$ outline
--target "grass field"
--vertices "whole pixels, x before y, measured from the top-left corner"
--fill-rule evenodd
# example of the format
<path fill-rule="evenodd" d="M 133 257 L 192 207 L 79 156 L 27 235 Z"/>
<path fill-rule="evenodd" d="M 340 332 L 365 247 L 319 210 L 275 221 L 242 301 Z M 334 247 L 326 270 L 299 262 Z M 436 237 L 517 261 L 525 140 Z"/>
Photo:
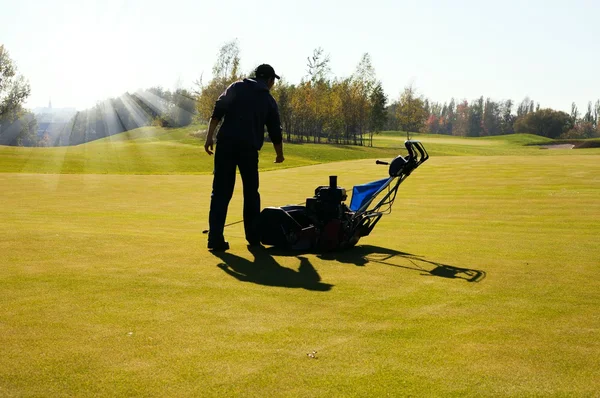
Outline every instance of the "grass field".
<path fill-rule="evenodd" d="M 226 254 L 213 255 L 204 248 L 211 180 L 210 158 L 201 153 L 200 143 L 183 130 L 155 130 L 69 148 L 0 148 L 0 254 L 0 397 L 47 396 L 295 396 L 299 397 L 366 396 L 598 396 L 600 364 L 600 150 L 543 150 L 525 145 L 537 137 L 519 136 L 475 140 L 435 136 L 419 136 L 433 156 L 402 184 L 393 211 L 352 251 L 327 255 L 247 251 L 240 223 L 225 230 L 232 247 Z M 264 206 L 301 202 L 334 173 L 344 187 L 384 177 L 387 168 L 375 165 L 372 158 L 392 158 L 402 143 L 402 134 L 385 133 L 376 139 L 377 148 L 347 149 L 308 145 L 286 145 L 288 168 L 272 166 L 272 151 L 266 144 L 261 159 L 261 190 Z M 241 219 L 241 188 L 238 183 L 227 222 Z"/>
<path fill-rule="evenodd" d="M 212 158 L 206 155 L 202 149 L 203 139 L 190 136 L 195 131 L 202 131 L 203 125 L 176 129 L 166 129 L 158 127 L 148 127 L 75 146 L 44 148 L 23 148 L 0 146 L 0 172 L 24 173 L 67 174 L 207 174 L 212 173 Z M 385 132 L 374 136 L 374 147 L 340 146 L 313 144 L 286 144 L 286 162 L 280 165 L 273 164 L 275 155 L 271 144 L 266 142 L 261 152 L 260 167 L 263 171 L 304 166 L 330 162 L 377 158 L 390 159 L 397 155 L 406 138 L 405 134 L 396 132 Z M 480 138 L 465 138 L 436 135 L 414 135 L 413 138 L 423 140 L 431 156 L 470 156 L 508 155 L 515 156 L 534 155 L 539 156 L 550 155 L 554 156 L 569 155 L 569 151 L 547 151 L 531 145 L 553 142 L 542 136 L 520 135 Z M 600 154 L 600 148 L 576 150 L 578 154 Z"/>

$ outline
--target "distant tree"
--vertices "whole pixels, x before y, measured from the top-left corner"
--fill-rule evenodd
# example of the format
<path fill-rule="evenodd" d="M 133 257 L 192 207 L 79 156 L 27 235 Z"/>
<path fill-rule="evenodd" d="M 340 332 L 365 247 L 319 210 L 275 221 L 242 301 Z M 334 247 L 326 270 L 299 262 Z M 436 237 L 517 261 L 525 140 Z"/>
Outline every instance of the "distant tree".
<path fill-rule="evenodd" d="M 550 109 L 539 109 L 541 110 L 519 117 L 516 121 L 514 127 L 516 133 L 526 133 L 539 135 L 550 138 L 559 138 L 560 136 L 574 127 L 573 119 L 570 115 L 564 112 Z"/>
<path fill-rule="evenodd" d="M 589 100 L 586 113 L 580 118 L 578 118 L 578 112 L 575 103 L 572 104 L 571 118 L 573 123 L 573 128 L 561 135 L 560 138 L 569 139 L 582 139 L 600 137 L 600 130 L 597 125 L 598 119 L 598 112 L 600 109 L 600 102 L 596 103 L 595 107 L 593 106 L 591 101 Z"/>
<path fill-rule="evenodd" d="M 204 86 L 202 79 L 195 82 L 198 101 L 197 105 L 198 117 L 205 122 L 209 120 L 213 110 L 215 102 L 228 86 L 241 78 L 239 67 L 240 61 L 240 52 L 237 39 L 224 44 L 219 51 L 217 59 L 212 69 L 213 75 L 211 80 Z"/>
<path fill-rule="evenodd" d="M 324 54 L 323 48 L 319 47 L 313 50 L 313 55 L 307 58 L 307 72 L 309 80 L 314 83 L 320 80 L 327 80 L 328 77 L 331 71 L 330 66 L 330 56 Z"/>
<path fill-rule="evenodd" d="M 530 98 L 526 96 L 522 101 L 517 108 L 517 117 L 520 117 L 530 113 L 530 110 L 533 111 L 533 102 Z"/>
<path fill-rule="evenodd" d="M 470 114 L 468 101 L 464 100 L 457 105 L 456 120 L 453 131 L 453 135 L 458 136 L 467 136 L 469 131 L 469 114 Z"/>
<path fill-rule="evenodd" d="M 430 113 L 426 121 L 425 122 L 423 130 L 424 133 L 436 134 L 439 132 L 440 120 L 441 118 L 435 114 L 434 113 Z"/>
<path fill-rule="evenodd" d="M 428 115 L 423 131 L 427 133 L 433 134 L 437 134 L 441 132 L 442 124 L 444 120 L 444 117 L 447 112 L 447 106 L 445 103 L 443 106 L 437 102 L 433 102 L 427 106 L 426 104 L 426 109 L 428 109 Z"/>
<path fill-rule="evenodd" d="M 219 50 L 218 56 L 212 70 L 213 78 L 226 81 L 239 78 L 240 76 L 239 70 L 240 62 L 240 54 L 239 43 L 237 39 L 235 39 L 224 44 Z"/>
<path fill-rule="evenodd" d="M 27 113 L 22 106 L 31 91 L 29 83 L 18 73 L 16 65 L 3 45 L 0 45 L 0 143 L 7 145 L 26 145 L 31 146 L 36 144 L 37 140 L 37 123 L 32 115 Z"/>
<path fill-rule="evenodd" d="M 482 130 L 483 114 L 484 102 L 483 96 L 472 102 L 469 108 L 468 131 L 468 136 L 475 137 L 481 136 Z"/>
<path fill-rule="evenodd" d="M 17 68 L 10 56 L 4 45 L 0 45 L 0 117 L 4 117 L 10 112 L 14 112 L 15 109 L 21 109 L 23 103 L 29 95 L 31 90 L 28 82 L 17 72 Z"/>
<path fill-rule="evenodd" d="M 482 135 L 489 136 L 497 135 L 501 134 L 501 124 L 502 122 L 500 105 L 489 98 L 487 98 L 485 102 L 483 114 L 482 127 Z"/>
<path fill-rule="evenodd" d="M 428 116 L 431 112 L 430 106 L 429 99 L 425 98 L 423 102 L 423 108 L 425 111 Z"/>
<path fill-rule="evenodd" d="M 398 101 L 394 101 L 386 107 L 386 119 L 385 130 L 395 131 L 400 129 L 399 122 L 397 115 Z"/>
<path fill-rule="evenodd" d="M 0 137 L 0 144 L 4 145 L 19 146 L 38 146 L 41 140 L 37 137 L 37 121 L 34 114 L 24 110 L 19 112 L 18 117 L 14 118 L 12 122 L 6 124 L 6 128 L 3 128 L 3 133 Z"/>
<path fill-rule="evenodd" d="M 376 84 L 376 76 L 374 68 L 372 65 L 371 57 L 368 53 L 364 53 L 360 60 L 352 77 L 352 88 L 353 92 L 356 121 L 356 130 L 354 136 L 356 142 L 363 145 L 363 135 L 370 130 L 371 112 L 372 108 L 371 97 Z M 370 140 L 372 143 L 372 134 L 370 134 Z"/>
<path fill-rule="evenodd" d="M 279 109 L 282 126 L 288 142 L 292 141 L 293 123 L 293 109 L 291 104 L 294 93 L 295 86 L 287 84 L 283 76 L 282 79 L 273 87 L 272 92 L 277 102 Z"/>
<path fill-rule="evenodd" d="M 577 105 L 576 106 L 575 102 L 572 102 L 571 109 L 571 117 L 573 124 L 575 124 L 579 118 L 579 113 Z"/>
<path fill-rule="evenodd" d="M 171 101 L 170 118 L 175 126 L 186 126 L 190 124 L 196 111 L 196 101 L 191 92 L 185 89 L 179 88 L 171 96 Z"/>
<path fill-rule="evenodd" d="M 403 131 L 410 132 L 419 132 L 423 127 L 428 116 L 424 106 L 424 101 L 422 97 L 417 95 L 416 89 L 411 85 L 406 87 L 401 95 L 396 112 L 400 127 Z"/>
<path fill-rule="evenodd" d="M 580 121 L 580 122 L 576 124 L 573 128 L 566 132 L 562 134 L 559 138 L 566 139 L 583 139 L 599 137 L 600 135 L 596 130 L 591 122 Z"/>
<path fill-rule="evenodd" d="M 331 91 L 331 83 L 328 78 L 330 71 L 329 65 L 330 61 L 329 55 L 324 55 L 324 50 L 320 47 L 312 51 L 314 55 L 307 57 L 307 76 L 303 78 L 300 85 L 298 86 L 299 90 L 295 91 L 296 96 L 292 103 L 295 110 L 294 114 L 298 119 L 296 125 L 300 134 L 305 137 L 307 141 L 311 139 L 314 143 L 321 142 L 321 138 L 325 135 L 325 130 L 330 109 L 327 103 L 329 99 Z"/>
<path fill-rule="evenodd" d="M 513 101 L 509 99 L 503 102 L 500 107 L 501 118 L 500 125 L 500 134 L 511 134 L 515 132 L 513 126 L 516 119 L 516 116 L 512 114 Z"/>
<path fill-rule="evenodd" d="M 442 129 L 442 133 L 450 135 L 454 134 L 453 133 L 453 127 L 456 121 L 456 106 L 455 99 L 452 97 L 446 109 L 445 114 L 442 114 L 443 120 L 441 121 Z"/>
<path fill-rule="evenodd" d="M 370 100 L 371 107 L 370 118 L 370 145 L 372 146 L 373 133 L 383 130 L 387 120 L 387 114 L 386 109 L 387 97 L 383 90 L 382 83 L 378 81 L 371 93 Z"/>
<path fill-rule="evenodd" d="M 593 126 L 594 126 L 595 122 L 594 121 L 594 113 L 592 107 L 592 102 L 590 101 L 589 100 L 587 110 L 582 120 L 583 122 L 588 123 Z"/>

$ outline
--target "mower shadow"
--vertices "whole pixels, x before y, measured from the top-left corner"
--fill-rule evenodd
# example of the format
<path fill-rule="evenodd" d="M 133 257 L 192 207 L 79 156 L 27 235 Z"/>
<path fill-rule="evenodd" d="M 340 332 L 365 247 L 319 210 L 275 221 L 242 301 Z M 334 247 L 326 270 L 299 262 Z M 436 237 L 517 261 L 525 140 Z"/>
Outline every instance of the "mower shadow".
<path fill-rule="evenodd" d="M 321 254 L 317 254 L 317 257 L 324 260 L 334 260 L 343 263 L 353 264 L 357 266 L 365 266 L 369 263 L 378 263 L 400 268 L 422 272 L 423 276 L 433 276 L 451 279 L 462 279 L 468 282 L 479 282 L 486 278 L 486 272 L 481 270 L 457 267 L 432 261 L 427 260 L 420 256 L 387 248 L 370 245 L 361 245 L 345 251 L 338 251 Z M 288 252 L 275 248 L 269 248 L 268 251 L 277 255 L 298 255 L 298 252 Z M 394 262 L 394 258 L 407 260 L 411 265 L 402 265 Z"/>
<path fill-rule="evenodd" d="M 468 282 L 479 282 L 486 278 L 486 272 L 481 270 L 457 267 L 432 261 L 427 260 L 420 256 L 391 249 L 370 245 L 362 245 L 343 252 L 330 253 L 319 255 L 319 257 L 325 260 L 335 260 L 344 263 L 354 264 L 358 266 L 365 266 L 368 262 L 378 263 L 405 269 L 419 271 L 426 276 L 433 276 L 452 279 L 462 279 Z M 393 258 L 399 258 L 407 260 L 412 265 L 403 265 L 393 262 Z"/>
<path fill-rule="evenodd" d="M 264 249 L 250 250 L 254 257 L 253 261 L 244 258 L 231 253 L 223 252 L 213 252 L 214 255 L 220 258 L 223 262 L 217 266 L 228 274 L 243 282 L 250 282 L 267 286 L 294 288 L 301 288 L 313 291 L 329 291 L 334 285 L 321 282 L 321 277 L 310 262 L 306 257 L 298 256 L 301 262 L 297 271 L 289 268 L 283 267 Z"/>

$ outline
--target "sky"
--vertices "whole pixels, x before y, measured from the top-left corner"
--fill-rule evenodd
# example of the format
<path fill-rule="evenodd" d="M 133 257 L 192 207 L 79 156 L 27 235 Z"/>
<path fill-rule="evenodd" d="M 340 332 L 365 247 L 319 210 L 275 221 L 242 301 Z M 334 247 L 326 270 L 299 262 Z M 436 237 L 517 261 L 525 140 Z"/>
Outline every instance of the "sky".
<path fill-rule="evenodd" d="M 53 107 L 74 107 L 80 110 L 93 106 L 96 102 L 142 88 L 161 86 L 166 89 L 189 88 L 201 76 L 208 81 L 220 47 L 232 40 L 238 40 L 242 71 L 248 72 L 259 63 L 269 63 L 289 83 L 299 83 L 306 74 L 307 58 L 320 46 L 330 57 L 331 77 L 349 77 L 365 52 L 370 54 L 376 73 L 390 101 L 397 100 L 405 86 L 412 84 L 429 101 L 472 100 L 483 96 L 497 101 L 511 99 L 518 103 L 527 96 L 544 107 L 570 112 L 572 101 L 582 110 L 600 98 L 600 0 L 505 0 L 499 1 L 477 0 L 369 0 L 238 1 L 176 0 L 0 0 L 0 44 L 4 44 L 19 71 L 30 82 L 32 92 L 25 106 L 31 108 L 47 106 L 51 99 Z"/>

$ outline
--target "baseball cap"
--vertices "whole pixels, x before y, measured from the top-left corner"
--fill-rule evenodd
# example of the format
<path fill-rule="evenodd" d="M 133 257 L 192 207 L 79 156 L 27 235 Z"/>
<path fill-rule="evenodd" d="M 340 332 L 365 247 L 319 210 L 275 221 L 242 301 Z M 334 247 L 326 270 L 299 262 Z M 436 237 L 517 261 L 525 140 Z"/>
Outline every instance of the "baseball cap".
<path fill-rule="evenodd" d="M 275 78 L 280 79 L 280 75 L 279 77 L 275 72 L 273 67 L 267 64 L 260 64 L 255 70 L 255 76 L 258 78 L 270 78 L 274 77 Z"/>

